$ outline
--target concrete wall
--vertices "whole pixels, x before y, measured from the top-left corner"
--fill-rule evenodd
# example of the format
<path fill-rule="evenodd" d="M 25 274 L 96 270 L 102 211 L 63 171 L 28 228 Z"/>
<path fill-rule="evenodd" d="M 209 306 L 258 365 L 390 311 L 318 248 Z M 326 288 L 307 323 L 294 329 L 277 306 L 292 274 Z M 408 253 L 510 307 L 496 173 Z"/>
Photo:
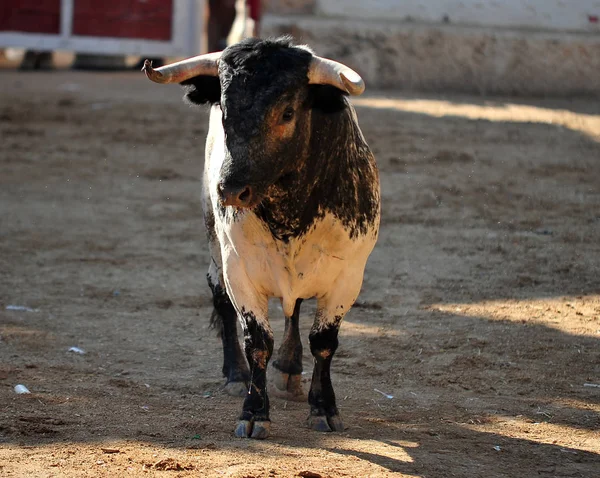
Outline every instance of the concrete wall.
<path fill-rule="evenodd" d="M 600 33 L 600 0 L 370 0 L 366 1 L 348 0 L 316 0 L 316 12 L 324 16 L 354 19 L 378 19 L 435 23 L 447 23 L 465 25 L 571 31 Z"/>
<path fill-rule="evenodd" d="M 600 96 L 600 31 L 593 19 L 600 0 L 369 0 L 270 0 L 269 12 L 263 19 L 263 36 L 291 33 L 299 42 L 309 43 L 319 55 L 346 63 L 362 75 L 369 88 L 395 88 L 426 91 L 452 91 L 487 94 L 536 95 L 583 95 Z"/>

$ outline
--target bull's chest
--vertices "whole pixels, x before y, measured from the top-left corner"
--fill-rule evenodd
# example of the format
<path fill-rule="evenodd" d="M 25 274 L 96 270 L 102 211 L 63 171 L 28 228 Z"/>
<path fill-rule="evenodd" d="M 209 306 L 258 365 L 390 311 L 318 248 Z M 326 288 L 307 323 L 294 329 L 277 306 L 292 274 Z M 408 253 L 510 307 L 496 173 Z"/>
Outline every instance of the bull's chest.
<path fill-rule="evenodd" d="M 291 304 L 298 298 L 321 297 L 334 287 L 337 278 L 349 268 L 353 268 L 357 262 L 364 264 L 372 246 L 365 238 L 351 239 L 347 230 L 337 219 L 329 214 L 320 220 L 303 236 L 284 242 L 274 238 L 267 227 L 253 214 L 229 225 L 225 240 L 232 246 L 226 249 L 226 254 L 235 255 L 224 262 L 240 267 L 257 291 L 271 297 L 279 297 L 283 299 L 284 305 Z M 231 276 L 237 271 L 231 270 L 227 274 Z"/>

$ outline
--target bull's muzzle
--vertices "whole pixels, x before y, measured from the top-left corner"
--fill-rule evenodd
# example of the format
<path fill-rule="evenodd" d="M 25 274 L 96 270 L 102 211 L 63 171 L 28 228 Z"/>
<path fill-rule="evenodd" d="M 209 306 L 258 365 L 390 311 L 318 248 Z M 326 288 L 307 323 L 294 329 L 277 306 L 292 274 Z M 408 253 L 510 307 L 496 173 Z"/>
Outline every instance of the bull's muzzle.
<path fill-rule="evenodd" d="M 246 208 L 253 207 L 256 203 L 257 198 L 252 187 L 248 185 L 242 186 L 233 186 L 227 185 L 222 182 L 218 184 L 217 188 L 219 199 L 224 206 L 232 206 L 242 208 Z"/>

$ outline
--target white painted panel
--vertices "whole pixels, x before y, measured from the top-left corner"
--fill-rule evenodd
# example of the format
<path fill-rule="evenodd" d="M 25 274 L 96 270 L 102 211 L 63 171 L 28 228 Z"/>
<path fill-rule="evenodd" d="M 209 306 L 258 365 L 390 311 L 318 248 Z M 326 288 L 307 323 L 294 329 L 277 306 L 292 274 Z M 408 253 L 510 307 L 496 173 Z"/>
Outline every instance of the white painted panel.
<path fill-rule="evenodd" d="M 61 31 L 59 35 L 24 33 L 20 32 L 0 32 L 0 47 L 18 47 L 39 50 L 52 50 L 56 49 L 87 53 L 128 55 L 171 56 L 191 56 L 201 53 L 201 39 L 203 26 L 204 0 L 174 0 L 174 10 L 172 22 L 172 29 L 173 33 L 171 41 L 159 41 L 135 39 L 82 36 L 72 35 L 72 28 L 73 0 L 61 0 Z"/>
<path fill-rule="evenodd" d="M 362 18 L 439 23 L 448 21 L 453 24 L 506 27 L 520 27 L 540 29 L 600 32 L 600 0 L 362 0 L 318 0 L 318 12 L 323 15 L 358 19 Z"/>
<path fill-rule="evenodd" d="M 199 53 L 199 48 L 187 48 L 172 42 L 165 42 L 146 40 L 132 40 L 117 38 L 72 36 L 66 38 L 56 35 L 20 33 L 16 32 L 10 33 L 0 33 L 0 47 L 16 47 L 34 50 L 61 50 L 72 51 L 80 53 L 101 54 L 128 55 L 167 56 L 192 56 Z"/>

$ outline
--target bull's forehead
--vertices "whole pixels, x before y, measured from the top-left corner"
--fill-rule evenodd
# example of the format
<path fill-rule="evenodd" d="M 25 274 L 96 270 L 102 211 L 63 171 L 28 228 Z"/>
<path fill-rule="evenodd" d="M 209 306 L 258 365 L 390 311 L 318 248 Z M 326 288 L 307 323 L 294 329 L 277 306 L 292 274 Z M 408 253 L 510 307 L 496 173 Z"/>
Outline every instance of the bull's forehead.
<path fill-rule="evenodd" d="M 264 116 L 269 108 L 281 101 L 286 99 L 285 95 L 308 86 L 308 72 L 310 61 L 312 57 L 311 53 L 302 48 L 288 46 L 267 41 L 252 41 L 233 46 L 225 50 L 219 65 L 219 75 L 222 93 L 221 104 L 226 117 L 248 114 L 252 114 L 259 119 Z"/>
<path fill-rule="evenodd" d="M 301 93 L 303 88 L 307 88 L 308 81 L 288 77 L 284 75 L 279 75 L 266 80 L 258 75 L 236 72 L 222 88 L 221 104 L 225 129 L 236 134 L 239 140 L 256 138 L 261 132 L 269 129 L 268 120 L 281 105 L 291 103 Z"/>
<path fill-rule="evenodd" d="M 309 80 L 274 74 L 268 78 L 264 78 L 260 75 L 250 72 L 241 72 L 237 71 L 222 86 L 222 102 L 226 109 L 241 113 L 252 110 L 259 113 L 283 101 L 288 101 L 293 98 L 298 91 L 307 86 Z"/>

